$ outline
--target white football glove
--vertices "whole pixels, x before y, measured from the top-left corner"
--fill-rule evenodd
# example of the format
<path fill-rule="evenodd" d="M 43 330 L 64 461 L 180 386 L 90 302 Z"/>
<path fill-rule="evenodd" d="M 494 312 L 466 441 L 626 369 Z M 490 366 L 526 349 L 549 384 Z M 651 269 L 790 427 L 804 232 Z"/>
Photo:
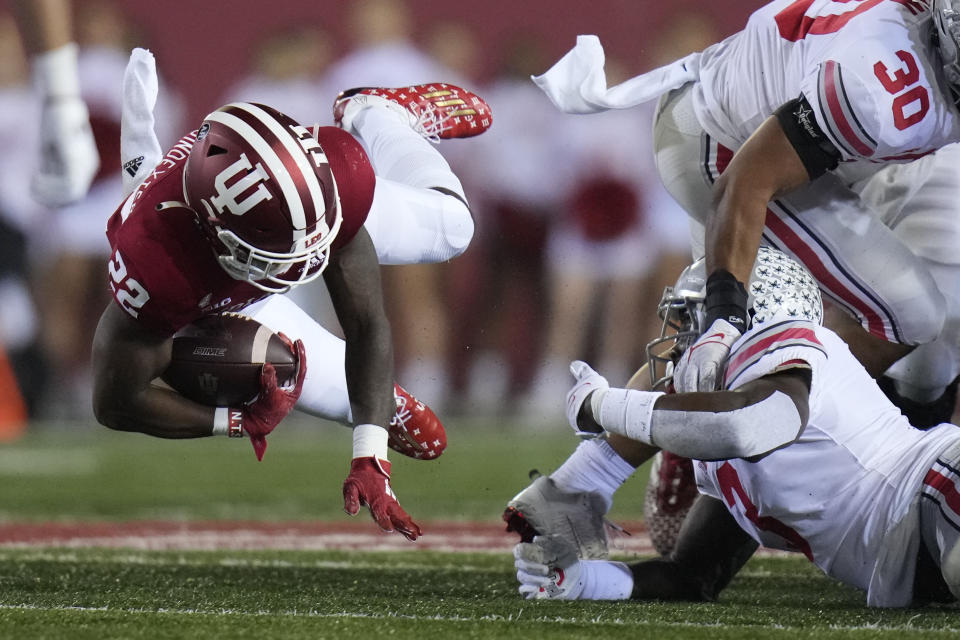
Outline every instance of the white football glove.
<path fill-rule="evenodd" d="M 86 105 L 80 98 L 75 96 L 49 99 L 44 103 L 41 120 L 40 161 L 31 183 L 32 194 L 37 201 L 48 206 L 62 206 L 80 199 L 85 196 L 98 169 L 100 160 L 89 122 L 89 117 Z"/>
<path fill-rule="evenodd" d="M 593 406 L 598 406 L 602 397 L 609 388 L 609 383 L 605 378 L 594 370 L 585 362 L 577 360 L 570 363 L 570 372 L 577 381 L 566 396 L 566 414 L 570 425 L 577 434 L 582 437 L 595 437 L 603 431 L 583 431 L 577 422 L 577 418 L 584 403 L 589 396 L 596 392 L 601 394 L 592 399 Z"/>
<path fill-rule="evenodd" d="M 520 583 L 519 592 L 527 599 L 553 599 L 576 600 L 584 591 L 584 582 L 582 578 L 582 561 L 578 558 L 576 548 L 556 534 L 547 536 L 535 536 L 532 543 L 519 543 L 514 548 L 515 567 L 517 568 L 517 578 Z"/>
<path fill-rule="evenodd" d="M 80 95 L 78 68 L 78 51 L 76 43 L 68 43 L 58 48 L 35 55 L 32 60 L 34 83 L 42 103 L 39 157 L 39 165 L 31 183 L 34 199 L 48 206 L 62 206 L 85 196 L 97 172 L 100 160 L 91 129 L 87 107 Z"/>
<path fill-rule="evenodd" d="M 742 334 L 724 319 L 717 319 L 682 355 L 673 372 L 673 382 L 675 390 L 680 393 L 702 391 L 715 391 L 719 389 L 722 382 L 726 361 L 732 345 Z"/>

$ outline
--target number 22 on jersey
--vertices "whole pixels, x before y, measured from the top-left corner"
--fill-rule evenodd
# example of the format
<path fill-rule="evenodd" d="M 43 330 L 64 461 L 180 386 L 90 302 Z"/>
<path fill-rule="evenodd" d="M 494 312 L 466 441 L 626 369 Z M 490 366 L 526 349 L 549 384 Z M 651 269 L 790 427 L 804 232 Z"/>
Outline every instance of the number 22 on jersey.
<path fill-rule="evenodd" d="M 150 298 L 149 294 L 143 286 L 136 280 L 128 275 L 123 259 L 119 251 L 115 251 L 107 266 L 111 280 L 110 285 L 116 299 L 121 308 L 135 318 L 139 316 L 139 310 Z"/>

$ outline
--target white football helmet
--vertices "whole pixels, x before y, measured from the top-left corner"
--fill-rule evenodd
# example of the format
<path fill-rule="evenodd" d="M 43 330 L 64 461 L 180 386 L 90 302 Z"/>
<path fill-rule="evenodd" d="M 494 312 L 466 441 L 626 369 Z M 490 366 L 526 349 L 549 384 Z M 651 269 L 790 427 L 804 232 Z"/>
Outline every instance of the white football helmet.
<path fill-rule="evenodd" d="M 942 62 L 945 76 L 952 90 L 955 103 L 960 101 L 960 0 L 929 0 L 929 5 L 936 31 L 936 46 Z"/>
<path fill-rule="evenodd" d="M 761 246 L 747 285 L 750 326 L 760 325 L 776 318 L 802 318 L 821 325 L 823 316 L 822 302 L 817 282 L 804 266 L 780 251 Z M 674 286 L 665 289 L 658 307 L 658 314 L 663 322 L 660 337 L 648 343 L 646 349 L 652 388 L 657 389 L 672 376 L 672 361 L 694 343 L 704 330 L 706 284 L 705 261 L 701 258 L 683 270 Z"/>

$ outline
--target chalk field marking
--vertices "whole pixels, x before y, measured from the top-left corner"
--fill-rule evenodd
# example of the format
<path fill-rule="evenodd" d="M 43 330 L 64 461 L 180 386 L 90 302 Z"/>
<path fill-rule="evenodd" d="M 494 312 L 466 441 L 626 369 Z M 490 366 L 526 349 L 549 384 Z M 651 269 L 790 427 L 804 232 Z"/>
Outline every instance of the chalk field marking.
<path fill-rule="evenodd" d="M 292 522 L 284 523 L 219 521 L 211 522 L 144 521 L 110 523 L 103 522 L 0 524 L 0 548 L 42 548 L 47 547 L 80 548 L 98 547 L 140 550 L 286 550 L 429 551 L 511 553 L 518 537 L 496 522 L 428 522 L 424 524 L 425 534 L 413 543 L 394 533 L 381 532 L 372 521 L 364 518 L 337 522 Z M 643 523 L 629 523 L 626 530 L 634 532 L 632 536 L 616 535 L 611 540 L 611 550 L 615 553 L 634 555 L 656 555 Z M 762 550 L 763 555 L 789 555 L 784 553 Z"/>
<path fill-rule="evenodd" d="M 471 616 L 447 615 L 420 616 L 390 612 L 374 614 L 345 611 L 339 612 L 325 612 L 316 610 L 258 611 L 245 611 L 222 608 L 213 610 L 157 608 L 158 609 L 100 607 L 17 605 L 0 604 L 0 610 L 23 611 L 70 612 L 97 614 L 103 612 L 134 614 L 185 616 L 199 616 L 302 617 L 328 619 L 402 619 L 418 621 L 514 623 L 519 620 L 538 622 L 568 624 L 584 623 L 585 617 L 546 616 L 531 614 L 524 615 L 522 607 L 516 614 Z M 620 626 L 661 628 L 665 627 L 678 628 L 771 629 L 770 625 L 742 625 L 704 622 L 700 621 L 626 621 L 620 618 L 604 618 L 600 616 L 589 618 L 592 623 Z M 865 624 L 861 625 L 829 625 L 830 631 L 918 631 L 917 627 L 910 625 Z M 958 632 L 960 628 L 923 629 L 924 634 L 951 637 Z M 773 625 L 776 630 L 797 629 L 807 631 L 805 627 L 789 625 Z"/>

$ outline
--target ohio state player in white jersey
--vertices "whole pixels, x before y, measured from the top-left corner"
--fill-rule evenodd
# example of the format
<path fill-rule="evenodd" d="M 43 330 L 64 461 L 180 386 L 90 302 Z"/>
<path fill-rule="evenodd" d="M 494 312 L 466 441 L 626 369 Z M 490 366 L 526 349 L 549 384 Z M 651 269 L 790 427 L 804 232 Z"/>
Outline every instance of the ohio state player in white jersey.
<path fill-rule="evenodd" d="M 845 175 L 859 163 L 874 164 L 885 161 L 906 161 L 930 153 L 960 137 L 960 128 L 952 96 L 939 85 L 943 73 L 928 51 L 930 19 L 922 3 L 915 0 L 869 0 L 839 3 L 833 0 L 780 0 L 755 11 L 742 32 L 705 50 L 701 55 L 699 81 L 693 91 L 694 110 L 707 133 L 729 148 L 739 147 L 768 117 L 783 105 L 802 96 L 807 101 L 802 117 L 819 127 L 840 154 Z M 774 67 L 781 72 L 768 73 Z"/>
<path fill-rule="evenodd" d="M 796 256 L 813 274 L 836 311 L 826 319 L 875 377 L 920 345 L 935 345 L 910 355 L 891 370 L 899 392 L 920 403 L 933 403 L 960 372 L 960 350 L 956 336 L 960 310 L 960 224 L 954 210 L 960 193 L 955 171 L 960 124 L 957 106 L 957 0 L 777 0 L 755 11 L 742 31 L 665 69 L 599 92 L 589 93 L 599 56 L 581 41 L 571 57 L 590 70 L 586 76 L 562 61 L 537 80 L 561 108 L 578 112 L 627 107 L 663 91 L 655 124 L 655 158 L 664 184 L 694 220 L 694 256 L 706 255 L 709 281 L 707 304 L 709 320 L 724 337 L 703 346 L 675 376 L 701 389 L 715 388 L 720 381 L 712 374 L 746 324 L 742 284 L 762 243 Z M 922 405 L 910 416 L 914 424 L 934 425 L 951 414 L 952 401 L 926 416 Z"/>
<path fill-rule="evenodd" d="M 694 462 L 699 491 L 723 502 L 743 530 L 765 547 L 800 552 L 830 576 L 867 591 L 868 604 L 879 606 L 906 605 L 912 601 L 914 564 L 904 560 L 917 557 L 921 539 L 919 487 L 926 493 L 937 486 L 927 477 L 939 456 L 956 461 L 960 455 L 960 433 L 954 425 L 943 424 L 925 432 L 912 428 L 898 409 L 889 402 L 834 332 L 803 320 L 747 332 L 732 348 L 725 383 L 730 390 L 779 370 L 788 362 L 804 362 L 812 373 L 808 422 L 796 442 L 753 463 L 742 458 Z"/>
<path fill-rule="evenodd" d="M 866 334 L 837 316 L 830 324 L 839 331 L 871 373 L 878 377 L 916 345 L 936 341 L 948 315 L 956 317 L 955 299 L 960 283 L 960 269 L 931 273 L 929 236 L 943 233 L 937 244 L 955 246 L 960 237 L 954 211 L 957 193 L 953 158 L 927 159 L 912 172 L 883 167 L 921 159 L 960 139 L 955 92 L 944 77 L 944 63 L 932 41 L 936 30 L 925 4 L 911 0 L 866 0 L 852 3 L 823 0 L 782 1 L 769 4 L 752 15 L 744 31 L 702 52 L 698 82 L 663 98 L 658 124 L 662 170 L 677 151 L 677 123 L 691 109 L 702 129 L 696 137 L 705 182 L 679 184 L 677 175 L 663 175 L 675 184 L 671 190 L 707 229 L 704 245 L 694 241 L 696 251 L 705 251 L 712 286 L 707 298 L 711 321 L 727 322 L 742 312 L 735 286 L 751 263 L 758 242 L 778 247 L 796 256 L 813 272 L 829 300 L 858 320 Z M 955 361 L 933 368 L 922 360 L 956 342 L 946 335 L 937 349 L 926 350 L 898 367 L 906 394 L 921 402 L 932 402 L 960 372 Z M 720 359 L 738 332 L 733 321 L 725 341 L 701 351 L 688 370 L 677 371 L 679 377 L 697 381 L 706 363 Z M 918 199 L 908 185 L 911 180 L 926 182 L 927 191 L 942 191 L 934 201 Z M 914 422 L 925 426 L 948 418 L 951 406 L 938 416 L 913 415 Z M 698 384 L 702 390 L 717 382 L 708 377 Z M 917 212 L 929 218 L 909 220 Z"/>
<path fill-rule="evenodd" d="M 750 283 L 754 324 L 732 347 L 721 392 L 672 394 L 607 387 L 606 380 L 582 362 L 571 368 L 578 380 L 568 397 L 568 417 L 580 432 L 606 431 L 617 454 L 626 454 L 619 439 L 625 437 L 645 447 L 660 446 L 693 458 L 701 497 L 693 508 L 669 558 L 629 566 L 602 560 L 576 560 L 577 550 L 562 529 L 539 531 L 544 537 L 519 545 L 515 553 L 522 593 L 530 597 L 598 599 L 713 599 L 759 544 L 802 553 L 830 576 L 865 590 L 871 606 L 899 606 L 960 596 L 960 514 L 957 509 L 958 464 L 960 460 L 960 429 L 945 423 L 927 431 L 915 430 L 887 399 L 837 335 L 817 322 L 819 302 L 804 304 L 810 291 L 786 282 L 796 276 L 789 262 L 776 261 L 755 267 Z M 665 294 L 661 308 L 681 323 L 673 358 L 688 349 L 702 317 L 704 275 L 702 261 L 686 272 L 677 287 Z M 759 280 L 761 268 L 777 275 Z"/>

